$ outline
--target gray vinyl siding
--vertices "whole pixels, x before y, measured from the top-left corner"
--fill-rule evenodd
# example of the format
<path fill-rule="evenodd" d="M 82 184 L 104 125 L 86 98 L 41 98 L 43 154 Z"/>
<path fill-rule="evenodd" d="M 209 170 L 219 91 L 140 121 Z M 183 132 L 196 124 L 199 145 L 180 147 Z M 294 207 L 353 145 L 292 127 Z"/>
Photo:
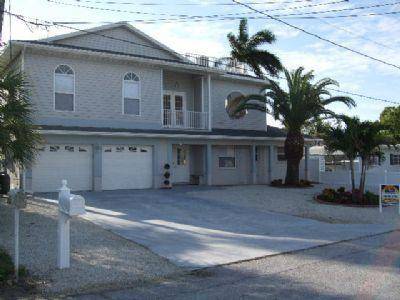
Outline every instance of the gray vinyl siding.
<path fill-rule="evenodd" d="M 31 98 L 36 110 L 35 116 L 37 124 L 75 126 L 90 126 L 122 128 L 152 128 L 157 129 L 161 128 L 161 69 L 151 67 L 138 64 L 115 61 L 97 60 L 86 58 L 82 58 L 55 56 L 49 54 L 43 55 L 28 51 L 25 55 L 25 71 L 31 84 Z M 73 68 L 75 75 L 75 112 L 54 111 L 54 70 L 58 64 L 66 64 Z M 139 76 L 141 89 L 140 116 L 123 115 L 122 96 L 123 77 L 126 72 L 133 72 Z"/>
<path fill-rule="evenodd" d="M 122 27 L 100 31 L 95 34 L 86 34 L 75 37 L 68 38 L 55 42 L 60 44 L 91 48 L 110 51 L 121 52 L 125 53 L 150 56 L 168 59 L 176 59 L 178 58 L 165 50 L 134 33 Z M 100 35 L 105 35 L 116 39 L 108 38 Z M 130 42 L 121 41 L 123 40 L 126 40 Z"/>
<path fill-rule="evenodd" d="M 215 128 L 243 129 L 252 130 L 266 130 L 266 114 L 258 111 L 249 111 L 247 115 L 240 119 L 231 119 L 226 112 L 225 103 L 226 98 L 231 92 L 236 91 L 240 92 L 245 95 L 250 94 L 259 93 L 260 89 L 260 85 L 238 82 L 240 81 L 233 81 L 214 79 L 211 84 L 212 96 L 212 127 Z"/>
<path fill-rule="evenodd" d="M 226 185 L 247 184 L 251 184 L 251 163 L 250 146 L 235 146 L 236 168 L 219 168 L 219 156 L 226 156 L 226 146 L 213 146 L 212 150 L 213 152 L 213 158 L 212 167 L 213 165 L 212 184 L 215 185 Z"/>
<path fill-rule="evenodd" d="M 174 72 L 164 71 L 164 78 L 163 82 L 164 84 L 164 90 L 167 90 L 177 92 L 184 92 L 186 95 L 187 110 L 193 110 L 194 104 L 194 80 L 190 74 L 180 73 Z"/>

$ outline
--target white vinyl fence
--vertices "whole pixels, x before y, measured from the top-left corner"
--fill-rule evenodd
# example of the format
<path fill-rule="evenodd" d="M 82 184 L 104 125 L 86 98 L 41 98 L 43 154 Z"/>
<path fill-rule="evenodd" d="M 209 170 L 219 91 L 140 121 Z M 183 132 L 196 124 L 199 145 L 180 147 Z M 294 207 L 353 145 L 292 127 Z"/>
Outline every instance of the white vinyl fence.
<path fill-rule="evenodd" d="M 400 184 L 400 172 L 392 172 L 384 170 L 368 170 L 366 174 L 366 189 L 372 191 L 377 191 L 380 184 Z M 332 171 L 320 172 L 320 182 L 327 185 L 338 186 L 343 186 L 347 187 L 351 186 L 351 175 L 350 171 Z M 356 186 L 360 185 L 359 184 L 361 172 L 355 172 L 355 178 Z"/>

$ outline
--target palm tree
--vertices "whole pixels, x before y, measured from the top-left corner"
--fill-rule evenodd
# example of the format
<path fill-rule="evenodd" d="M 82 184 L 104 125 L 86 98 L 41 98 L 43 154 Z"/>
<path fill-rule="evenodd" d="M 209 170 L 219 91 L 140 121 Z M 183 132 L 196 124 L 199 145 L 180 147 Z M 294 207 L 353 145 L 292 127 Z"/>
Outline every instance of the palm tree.
<path fill-rule="evenodd" d="M 302 131 L 305 125 L 317 119 L 337 116 L 333 111 L 327 108 L 328 105 L 337 102 L 345 103 L 348 107 L 355 106 L 355 102 L 351 98 L 342 96 L 331 96 L 327 88 L 332 85 L 338 86 L 337 82 L 328 78 L 323 79 L 315 83 L 311 83 L 314 78 L 313 72 L 303 73 L 304 69 L 301 67 L 296 70 L 290 72 L 284 68 L 284 70 L 288 91 L 283 90 L 277 82 L 270 80 L 262 90 L 262 94 L 242 96 L 231 102 L 227 110 L 233 118 L 245 109 L 252 109 L 270 113 L 275 119 L 280 121 L 285 127 L 287 131 L 284 147 L 287 163 L 287 169 L 286 173 L 285 184 L 290 185 L 298 185 L 299 181 L 299 165 L 303 156 L 304 142 Z"/>
<path fill-rule="evenodd" d="M 248 31 L 248 26 L 247 19 L 243 19 L 240 21 L 238 37 L 231 33 L 227 35 L 231 48 L 231 57 L 242 63 L 249 65 L 252 69 L 256 76 L 263 78 L 263 69 L 271 75 L 276 76 L 282 69 L 282 64 L 277 56 L 265 50 L 259 49 L 259 47 L 265 44 L 272 44 L 276 39 L 275 35 L 269 30 L 263 30 L 258 32 L 250 37 Z"/>
<path fill-rule="evenodd" d="M 359 124 L 358 133 L 354 141 L 359 153 L 360 158 L 362 163 L 361 170 L 360 182 L 359 187 L 360 195 L 364 194 L 366 178 L 366 173 L 370 163 L 372 157 L 378 157 L 380 160 L 384 158 L 383 152 L 381 150 L 382 145 L 388 144 L 388 142 L 384 132 L 385 127 L 378 121 L 373 122 L 371 121 L 364 121 Z"/>
<path fill-rule="evenodd" d="M 22 74 L 10 71 L 6 71 L 0 74 L 0 154 L 1 168 L 6 174 L 8 169 L 13 169 L 17 166 L 24 167 L 33 162 L 36 152 L 36 146 L 41 140 L 36 128 L 32 122 L 32 109 L 29 100 L 28 86 Z"/>
<path fill-rule="evenodd" d="M 360 122 L 358 118 L 353 118 L 345 116 L 340 116 L 340 119 L 344 122 L 344 127 L 340 125 L 336 126 L 337 127 L 330 126 L 324 129 L 322 134 L 324 141 L 326 147 L 329 152 L 339 151 L 343 152 L 349 161 L 351 174 L 351 180 L 352 190 L 353 196 L 355 191 L 355 179 L 354 160 L 358 157 L 359 153 L 355 143 L 355 139 L 358 135 L 359 126 Z"/>

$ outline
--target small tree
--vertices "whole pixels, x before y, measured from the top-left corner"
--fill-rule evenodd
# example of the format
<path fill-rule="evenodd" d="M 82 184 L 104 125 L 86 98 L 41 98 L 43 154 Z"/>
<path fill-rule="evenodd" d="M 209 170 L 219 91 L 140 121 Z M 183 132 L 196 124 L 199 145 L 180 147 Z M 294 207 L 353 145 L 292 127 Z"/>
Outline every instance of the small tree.
<path fill-rule="evenodd" d="M 400 106 L 396 106 L 398 107 L 386 107 L 382 112 L 380 116 L 380 121 L 383 126 L 385 126 L 385 131 L 387 138 L 392 141 L 390 142 L 396 143 L 400 143 Z"/>
<path fill-rule="evenodd" d="M 29 99 L 28 85 L 21 73 L 17 73 L 10 71 L 6 71 L 0 74 L 0 147 L 1 167 L 5 173 L 9 169 L 13 169 L 17 166 L 24 167 L 32 163 L 35 157 L 37 144 L 40 143 L 41 139 L 32 121 L 32 108 Z"/>
<path fill-rule="evenodd" d="M 358 150 L 354 142 L 355 138 L 357 135 L 358 126 L 360 122 L 358 118 L 352 118 L 345 116 L 340 117 L 344 124 L 339 124 L 336 126 L 329 126 L 323 129 L 323 133 L 322 134 L 324 141 L 326 147 L 329 152 L 339 151 L 343 152 L 349 161 L 350 168 L 351 174 L 351 183 L 353 196 L 355 191 L 355 177 L 354 162 L 358 155 Z"/>
<path fill-rule="evenodd" d="M 377 157 L 381 160 L 385 158 L 381 149 L 381 145 L 387 144 L 387 140 L 384 133 L 384 126 L 378 121 L 373 122 L 369 121 L 365 121 L 360 123 L 359 123 L 356 137 L 354 140 L 355 145 L 358 151 L 360 157 L 362 161 L 360 181 L 359 190 L 361 195 L 363 195 L 365 190 L 366 174 L 371 161 L 371 157 Z"/>

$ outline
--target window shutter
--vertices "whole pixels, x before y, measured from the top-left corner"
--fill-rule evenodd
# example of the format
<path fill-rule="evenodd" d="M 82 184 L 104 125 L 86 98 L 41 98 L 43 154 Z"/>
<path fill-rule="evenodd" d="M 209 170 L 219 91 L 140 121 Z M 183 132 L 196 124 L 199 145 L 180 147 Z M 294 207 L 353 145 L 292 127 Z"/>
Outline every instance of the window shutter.
<path fill-rule="evenodd" d="M 394 158 L 392 153 L 391 155 L 390 153 L 390 165 L 393 165 L 394 163 L 393 158 Z"/>

